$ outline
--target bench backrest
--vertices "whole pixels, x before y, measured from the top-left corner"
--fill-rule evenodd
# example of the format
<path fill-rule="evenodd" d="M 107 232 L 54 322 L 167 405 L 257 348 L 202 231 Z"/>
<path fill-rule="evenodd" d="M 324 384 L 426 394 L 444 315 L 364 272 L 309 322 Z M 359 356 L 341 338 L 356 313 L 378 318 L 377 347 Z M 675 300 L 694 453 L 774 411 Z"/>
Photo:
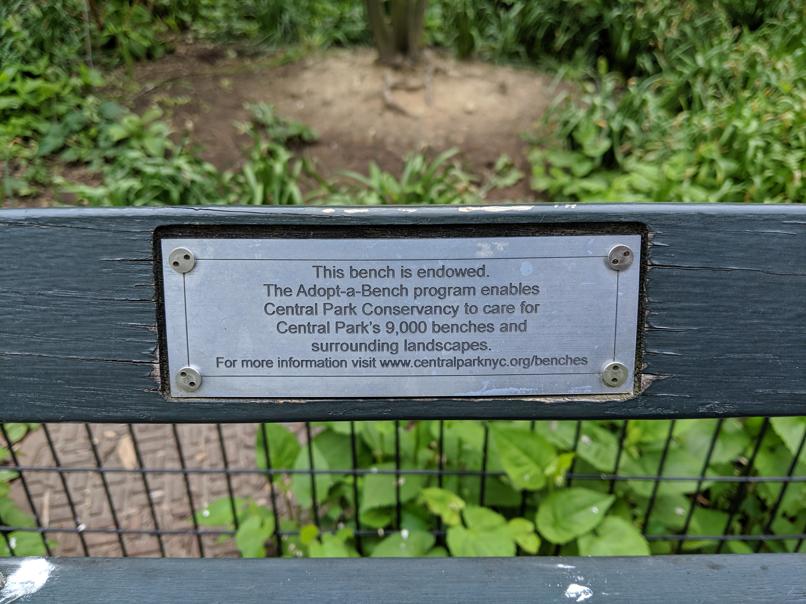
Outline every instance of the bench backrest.
<path fill-rule="evenodd" d="M 806 414 L 806 207 L 721 205 L 618 205 L 331 209 L 317 208 L 219 208 L 7 210 L 0 212 L 0 308 L 0 417 L 4 421 L 224 422 L 329 419 L 450 418 L 656 418 Z M 618 397 L 471 396 L 378 398 L 346 396 L 288 400 L 282 399 L 166 400 L 160 337 L 159 240 L 162 232 L 194 234 L 194 229 L 225 235 L 246 232 L 262 238 L 293 230 L 297 237 L 321 237 L 322 229 L 334 237 L 471 237 L 570 232 L 639 232 L 643 238 L 637 360 L 641 376 L 634 395 Z"/>

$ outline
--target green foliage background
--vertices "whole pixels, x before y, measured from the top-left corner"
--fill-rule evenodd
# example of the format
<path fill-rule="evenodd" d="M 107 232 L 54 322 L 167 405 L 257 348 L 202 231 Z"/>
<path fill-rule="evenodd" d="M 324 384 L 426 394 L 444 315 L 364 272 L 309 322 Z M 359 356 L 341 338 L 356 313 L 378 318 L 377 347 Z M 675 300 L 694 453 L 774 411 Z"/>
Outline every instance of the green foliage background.
<path fill-rule="evenodd" d="M 255 451 L 258 468 L 272 467 L 276 518 L 271 506 L 240 498 L 234 503 L 239 525 L 234 523 L 232 502 L 226 498 L 214 501 L 196 514 L 199 525 L 236 531 L 235 542 L 243 557 L 262 557 L 269 554 L 291 556 L 513 556 L 517 554 L 634 555 L 686 552 L 796 551 L 799 539 L 729 540 L 721 545 L 713 537 L 724 535 L 798 535 L 806 522 L 806 483 L 759 482 L 751 485 L 720 481 L 713 477 L 746 475 L 764 477 L 806 474 L 806 461 L 797 461 L 806 427 L 806 418 L 743 419 L 609 422 L 605 421 L 484 422 L 470 421 L 424 422 L 314 422 L 310 451 L 291 430 L 280 424 L 266 424 L 258 432 Z M 356 538 L 356 527 L 371 533 Z M 310 457 L 318 474 L 310 475 Z M 350 437 L 356 437 L 355 460 Z M 444 446 L 439 459 L 440 429 Z M 275 529 L 283 535 L 278 548 Z M 649 541 L 644 535 L 667 537 Z M 685 533 L 686 539 L 667 538 Z M 566 476 L 572 469 L 573 483 Z"/>
<path fill-rule="evenodd" d="M 537 196 L 557 201 L 662 201 L 803 202 L 806 191 L 803 175 L 806 153 L 806 5 L 800 0 L 702 0 L 643 2 L 635 0 L 431 0 L 427 21 L 428 41 L 464 56 L 527 64 L 555 72 L 569 83 L 574 94 L 559 100 L 535 130 L 526 134 L 532 142 L 530 184 Z M 431 167 L 427 158 L 412 158 L 403 179 L 374 168 L 347 188 L 324 182 L 282 142 L 265 136 L 247 151 L 242 175 L 222 173 L 200 159 L 191 145 L 170 139 L 170 128 L 154 110 L 139 116 L 103 97 L 101 68 L 156 58 L 170 51 L 170 38 L 178 33 L 244 45 L 252 52 L 276 50 L 280 61 L 326 46 L 369 43 L 361 2 L 347 0 L 257 1 L 173 0 L 92 2 L 88 0 L 8 0 L 0 6 L 0 199 L 26 197 L 44 190 L 91 204 L 192 204 L 207 201 L 271 204 L 298 203 L 461 203 L 480 201 L 490 189 L 522 177 L 502 158 L 502 171 L 491 184 L 463 171 L 455 156 Z M 101 186 L 78 186 L 59 176 L 62 166 L 78 167 L 98 176 Z M 322 185 L 301 192 L 301 179 Z"/>
<path fill-rule="evenodd" d="M 93 205 L 249 203 L 254 204 L 386 204 L 479 202 L 490 191 L 528 177 L 535 194 L 552 200 L 802 202 L 806 196 L 806 4 L 799 0 L 657 0 L 431 0 L 427 21 L 428 42 L 458 55 L 539 67 L 565 80 L 574 94 L 559 101 L 529 134 L 531 174 L 523 175 L 503 156 L 487 180 L 464 170 L 455 150 L 436 157 L 412 156 L 399 176 L 373 166 L 339 184 L 324 180 L 297 150 L 317 136 L 305 125 L 287 121 L 266 104 L 250 106 L 250 121 L 239 126 L 252 140 L 239 171 L 223 172 L 202 160 L 189 142 L 175 139 L 158 108 L 136 113 L 104 96 L 104 70 L 156 58 L 170 51 L 175 35 L 191 35 L 289 59 L 322 47 L 369 43 L 361 2 L 346 0 L 171 0 L 90 2 L 86 0 L 5 0 L 0 7 L 0 202 L 48 192 Z M 804 475 L 804 461 L 793 464 L 806 424 L 805 418 L 754 419 L 742 420 L 583 422 L 576 447 L 574 422 L 444 422 L 445 459 L 437 459 L 438 422 L 400 424 L 401 467 L 454 472 L 439 478 L 430 473 L 394 478 L 396 437 L 394 422 L 356 423 L 359 467 L 377 468 L 377 472 L 351 475 L 350 424 L 318 423 L 313 439 L 314 467 L 344 471 L 315 477 L 320 525 L 314 523 L 310 477 L 303 473 L 276 477 L 283 509 L 279 528 L 272 509 L 245 498 L 234 502 L 239 521 L 235 543 L 245 557 L 271 553 L 275 528 L 283 530 L 283 555 L 333 556 L 370 555 L 505 555 L 561 552 L 588 555 L 715 551 L 715 541 L 695 537 L 724 533 L 791 535 L 806 526 L 806 484 L 762 482 L 741 486 L 709 477 L 749 472 L 755 476 Z M 282 425 L 267 425 L 273 468 L 308 469 L 307 449 Z M 0 519 L 7 526 L 30 526 L 33 521 L 6 496 L 13 473 L 0 475 Z M 663 476 L 701 476 L 703 480 L 581 480 L 565 483 L 566 472 L 655 476 L 661 466 Z M 197 514 L 201 525 L 234 527 L 233 502 L 220 499 Z M 41 554 L 42 541 L 35 533 L 11 533 L 19 553 Z M 95 175 L 92 185 L 74 183 L 62 175 L 65 166 Z M 678 533 L 687 527 L 690 538 L 684 541 L 648 541 L 643 535 Z M 793 551 L 796 540 L 765 540 L 766 551 Z M 481 468 L 485 448 L 489 453 L 486 480 L 460 473 Z M 702 467 L 716 426 L 721 430 L 708 467 Z M 358 540 L 353 531 L 357 521 L 378 535 Z M 725 544 L 726 551 L 749 552 L 748 544 L 736 539 Z M 265 465 L 266 446 L 259 434 L 255 458 Z M 761 443 L 752 468 L 747 466 L 758 438 Z M 743 489 L 740 507 L 733 509 L 737 489 Z"/>

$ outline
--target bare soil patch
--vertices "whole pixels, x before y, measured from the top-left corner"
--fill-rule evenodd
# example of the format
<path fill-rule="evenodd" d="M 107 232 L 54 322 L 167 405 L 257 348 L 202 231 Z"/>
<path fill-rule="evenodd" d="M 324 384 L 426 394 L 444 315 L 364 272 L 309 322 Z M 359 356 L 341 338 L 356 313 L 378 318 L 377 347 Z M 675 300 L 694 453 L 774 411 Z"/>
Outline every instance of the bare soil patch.
<path fill-rule="evenodd" d="M 139 88 L 130 88 L 123 99 L 140 111 L 155 102 L 167 108 L 177 133 L 187 133 L 201 148 L 203 157 L 223 170 L 239 166 L 247 140 L 233 124 L 247 119 L 246 103 L 265 102 L 274 105 L 281 116 L 306 123 L 319 134 L 319 141 L 302 152 L 315 162 L 325 177 L 334 177 L 344 170 L 366 172 L 369 161 L 398 174 L 407 155 L 415 151 L 432 155 L 450 148 L 459 148 L 463 165 L 475 173 L 486 173 L 501 154 L 507 154 L 526 172 L 524 133 L 532 128 L 559 91 L 549 77 L 531 70 L 474 62 L 463 62 L 432 52 L 418 68 L 401 71 L 377 65 L 373 49 L 340 49 L 319 53 L 279 66 L 277 56 L 257 59 L 230 58 L 224 50 L 190 45 L 155 63 L 137 65 L 132 75 Z M 519 199 L 532 196 L 525 180 L 508 191 L 497 191 L 498 196 Z"/>
<path fill-rule="evenodd" d="M 110 86 L 103 92 L 139 113 L 154 105 L 161 107 L 177 138 L 187 138 L 198 148 L 202 157 L 222 170 L 239 168 L 250 140 L 235 125 L 248 119 L 247 103 L 272 103 L 280 116 L 305 123 L 319 134 L 318 141 L 299 150 L 326 179 L 338 179 L 345 170 L 366 173 L 370 161 L 398 176 L 408 155 L 420 152 L 432 157 L 447 149 L 459 149 L 458 161 L 472 174 L 488 177 L 497 159 L 504 153 L 528 176 L 527 146 L 521 135 L 532 129 L 561 89 L 550 77 L 530 69 L 458 60 L 439 52 L 428 52 L 420 67 L 398 70 L 378 65 L 374 50 L 367 48 L 336 49 L 310 54 L 292 61 L 288 52 L 249 57 L 248 49 L 197 43 L 178 43 L 176 51 L 155 62 L 144 62 L 106 75 Z M 5 200 L 4 207 L 43 207 L 71 202 L 71 196 L 54 197 L 54 191 L 44 190 L 35 196 Z M 68 181 L 98 185 L 99 177 L 82 166 L 62 164 L 54 160 L 49 170 Z M 490 191 L 488 199 L 494 202 L 534 200 L 526 177 L 512 187 Z"/>

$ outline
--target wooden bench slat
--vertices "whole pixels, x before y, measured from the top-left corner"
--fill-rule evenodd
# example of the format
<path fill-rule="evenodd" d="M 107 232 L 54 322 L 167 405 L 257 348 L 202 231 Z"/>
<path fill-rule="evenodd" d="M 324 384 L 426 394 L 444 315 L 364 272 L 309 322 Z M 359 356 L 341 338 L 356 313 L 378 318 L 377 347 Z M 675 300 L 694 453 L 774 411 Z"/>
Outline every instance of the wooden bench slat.
<path fill-rule="evenodd" d="M 4 421 L 100 421 L 121 422 L 214 421 L 288 421 L 308 419 L 686 417 L 772 415 L 806 415 L 806 206 L 628 204 L 616 205 L 330 209 L 326 208 L 191 208 L 0 210 L 0 309 L 0 418 Z M 640 397 L 618 403 L 587 400 L 545 403 L 527 399 L 333 400 L 276 403 L 243 401 L 167 402 L 158 390 L 156 313 L 152 255 L 154 228 L 170 225 L 190 225 L 339 227 L 359 232 L 366 224 L 392 229 L 414 225 L 500 226 L 502 236 L 510 224 L 590 224 L 599 223 L 644 223 L 650 232 L 644 372 L 653 382 Z"/>
<path fill-rule="evenodd" d="M 117 602 L 236 602 L 240 604 L 271 602 L 461 602 L 683 602 L 793 602 L 806 600 L 806 576 L 802 554 L 758 554 L 754 555 L 690 555 L 637 558 L 540 558 L 528 557 L 508 559 L 274 559 L 260 560 L 212 559 L 117 559 L 87 558 L 0 560 L 0 570 L 7 580 L 0 599 L 18 587 L 24 574 L 42 585 L 26 601 L 41 603 L 79 601 L 87 604 Z"/>

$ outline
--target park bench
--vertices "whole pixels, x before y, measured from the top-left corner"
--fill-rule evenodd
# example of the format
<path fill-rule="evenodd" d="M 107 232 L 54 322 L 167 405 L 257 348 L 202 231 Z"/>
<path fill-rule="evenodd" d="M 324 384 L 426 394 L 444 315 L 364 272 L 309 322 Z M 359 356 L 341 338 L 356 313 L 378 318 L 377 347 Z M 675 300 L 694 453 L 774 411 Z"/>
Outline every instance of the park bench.
<path fill-rule="evenodd" d="M 466 207 L 290 208 L 175 208 L 2 210 L 0 214 L 0 302 L 0 420 L 34 422 L 215 422 L 393 419 L 476 419 L 693 418 L 806 415 L 806 207 L 777 205 L 618 204 Z M 327 271 L 348 270 L 351 257 L 379 269 L 410 263 L 453 257 L 443 268 L 471 267 L 458 280 L 411 281 L 411 285 L 474 287 L 472 279 L 491 276 L 482 260 L 501 256 L 490 244 L 503 241 L 517 251 L 522 241 L 550 251 L 534 256 L 558 269 L 550 285 L 566 293 L 552 302 L 550 287 L 538 295 L 549 325 L 595 316 L 591 339 L 613 332 L 613 362 L 598 364 L 599 342 L 586 354 L 532 355 L 521 332 L 493 340 L 492 348 L 525 341 L 520 368 L 555 366 L 561 376 L 528 378 L 492 368 L 486 382 L 477 366 L 443 380 L 433 369 L 441 354 L 421 350 L 410 356 L 433 363 L 412 379 L 396 368 L 386 377 L 371 367 L 350 370 L 356 377 L 339 382 L 328 368 L 322 377 L 267 378 L 242 372 L 229 377 L 215 366 L 266 370 L 248 354 L 246 366 L 222 345 L 222 328 L 236 325 L 242 302 L 253 294 L 231 293 L 257 270 L 250 264 L 277 239 L 286 240 L 290 262 L 320 257 L 322 288 L 350 278 Z M 802 553 L 605 558 L 236 560 L 50 558 L 0 560 L 4 582 L 0 602 L 21 601 L 383 601 L 535 601 L 806 600 L 806 557 Z M 312 292 L 313 299 L 327 303 L 344 336 L 325 341 L 388 343 L 384 319 L 377 320 L 381 334 L 372 334 L 371 320 L 339 317 L 357 312 L 339 291 Z M 303 270 L 275 265 L 259 274 L 261 312 L 276 325 L 306 325 L 306 320 L 275 316 L 285 290 L 273 290 L 260 279 L 284 289 Z M 531 263 L 523 264 L 522 253 L 502 259 L 499 284 L 529 295 Z M 451 295 L 423 288 L 420 301 L 444 312 Z M 468 342 L 474 355 L 485 338 L 439 334 L 431 340 Z M 310 342 L 310 335 L 296 332 L 280 337 L 281 342 Z M 466 243 L 477 246 L 473 264 L 461 264 Z M 205 280 L 204 292 L 188 284 L 194 269 Z M 598 312 L 616 302 L 615 325 Z M 575 334 L 585 349 L 585 333 L 561 334 L 557 350 Z M 509 312 L 518 331 L 522 312 L 497 308 L 488 312 Z M 383 287 L 383 273 L 375 272 L 372 286 Z M 568 375 L 567 364 L 591 369 Z M 251 352 L 263 345 L 243 336 Z M 601 287 L 616 282 L 613 299 Z M 602 241 L 607 247 L 602 254 L 591 250 Z M 612 270 L 613 259 L 628 270 Z M 381 262 L 391 252 L 396 264 Z M 222 258 L 230 268 L 213 267 Z"/>

